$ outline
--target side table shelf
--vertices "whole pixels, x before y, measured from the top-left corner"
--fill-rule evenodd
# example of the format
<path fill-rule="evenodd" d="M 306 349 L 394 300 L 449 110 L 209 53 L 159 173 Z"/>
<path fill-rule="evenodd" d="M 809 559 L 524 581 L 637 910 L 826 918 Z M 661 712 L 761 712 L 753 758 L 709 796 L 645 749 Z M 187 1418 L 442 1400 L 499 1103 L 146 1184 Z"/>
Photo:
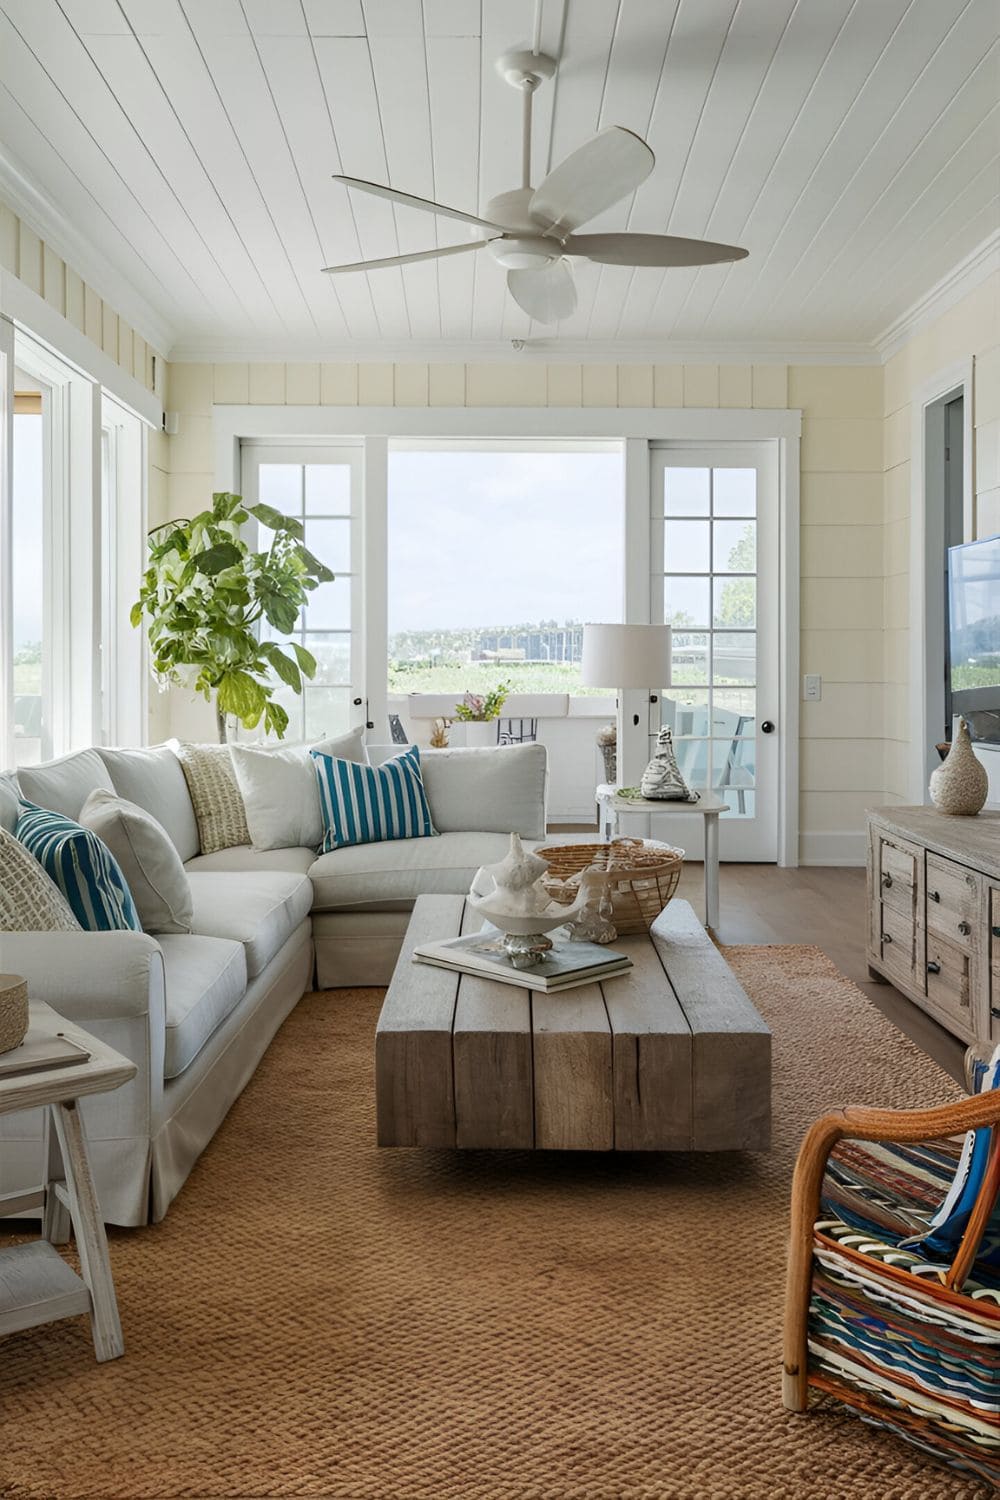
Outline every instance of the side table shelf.
<path fill-rule="evenodd" d="M 89 1314 L 96 1357 L 100 1362 L 121 1356 L 124 1347 L 104 1225 L 93 1181 L 77 1099 L 88 1094 L 113 1090 L 136 1075 L 135 1064 L 64 1019 L 42 1002 L 31 1002 L 29 1036 L 63 1034 L 90 1052 L 88 1061 L 0 1078 L 0 1114 L 41 1107 L 46 1113 L 46 1144 L 42 1183 L 38 1188 L 0 1196 L 0 1218 L 38 1209 L 42 1224 L 42 1239 L 0 1249 L 0 1336 L 68 1317 Z M 66 1240 L 73 1229 L 82 1270 L 79 1276 L 62 1258 L 54 1245 Z"/>

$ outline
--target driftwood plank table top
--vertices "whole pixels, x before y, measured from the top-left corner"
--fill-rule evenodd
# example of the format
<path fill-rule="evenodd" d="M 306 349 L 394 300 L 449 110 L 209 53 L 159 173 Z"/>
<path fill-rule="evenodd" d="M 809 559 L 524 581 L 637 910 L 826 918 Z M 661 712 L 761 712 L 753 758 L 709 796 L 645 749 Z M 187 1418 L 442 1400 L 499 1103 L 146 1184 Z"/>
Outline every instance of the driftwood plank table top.
<path fill-rule="evenodd" d="M 376 1041 L 377 1134 L 381 1146 L 612 1150 L 767 1150 L 770 1142 L 771 1038 L 768 1028 L 686 901 L 673 900 L 646 936 L 619 938 L 612 946 L 633 959 L 629 973 L 553 995 L 411 961 L 415 946 L 478 929 L 480 921 L 459 896 L 420 896 L 378 1022 Z"/>

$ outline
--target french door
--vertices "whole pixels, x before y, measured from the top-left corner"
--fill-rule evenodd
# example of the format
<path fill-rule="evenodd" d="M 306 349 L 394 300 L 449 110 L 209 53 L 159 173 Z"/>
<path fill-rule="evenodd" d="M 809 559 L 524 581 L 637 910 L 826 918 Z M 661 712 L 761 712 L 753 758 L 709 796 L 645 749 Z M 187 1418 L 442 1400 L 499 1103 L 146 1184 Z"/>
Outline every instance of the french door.
<path fill-rule="evenodd" d="M 660 725 L 671 728 L 679 766 L 689 786 L 728 804 L 720 823 L 720 854 L 727 861 L 775 862 L 778 850 L 779 622 L 778 474 L 776 444 L 691 446 L 673 442 L 651 448 L 651 617 L 673 625 L 671 685 L 660 693 L 660 714 L 650 722 L 651 747 Z M 669 836 L 694 852 L 700 849 L 701 818 L 679 814 Z"/>
<path fill-rule="evenodd" d="M 361 446 L 305 446 L 299 441 L 287 446 L 245 442 L 242 449 L 243 493 L 246 504 L 265 503 L 303 523 L 306 546 L 336 574 L 333 582 L 321 584 L 311 595 L 290 636 L 282 636 L 264 622 L 269 637 L 281 641 L 294 640 L 310 651 L 317 661 L 316 675 L 305 683 L 301 697 L 285 686 L 275 696 L 290 715 L 286 741 L 312 741 L 341 734 L 365 720 L 362 612 L 362 540 L 360 527 L 362 459 Z M 270 533 L 258 526 L 258 546 L 266 547 Z"/>

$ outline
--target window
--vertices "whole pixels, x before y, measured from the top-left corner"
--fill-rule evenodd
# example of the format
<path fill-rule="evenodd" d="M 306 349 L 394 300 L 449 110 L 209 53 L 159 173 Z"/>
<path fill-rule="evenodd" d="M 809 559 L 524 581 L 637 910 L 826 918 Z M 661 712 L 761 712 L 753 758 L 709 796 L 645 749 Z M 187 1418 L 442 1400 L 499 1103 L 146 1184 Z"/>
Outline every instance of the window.
<path fill-rule="evenodd" d="M 624 522 L 623 454 L 618 443 L 399 443 L 390 449 L 388 496 L 388 684 L 390 694 L 487 692 L 504 680 L 520 693 L 583 693 L 579 673 L 584 621 L 619 621 L 623 618 Z"/>
<path fill-rule="evenodd" d="M 5 753 L 16 764 L 34 763 L 84 746 L 114 740 L 140 744 L 145 736 L 142 638 L 128 628 L 128 612 L 144 557 L 144 450 L 141 419 L 103 393 L 99 384 L 30 335 L 0 320 L 6 398 L 13 395 L 11 488 L 0 504 L 0 546 L 6 586 L 0 589 L 0 683 L 0 735 Z"/>
<path fill-rule="evenodd" d="M 51 692 L 45 677 L 51 670 L 51 639 L 46 641 L 47 590 L 45 562 L 45 444 L 42 392 L 23 372 L 17 371 L 13 423 L 13 477 L 11 517 L 12 569 L 13 736 L 15 765 L 34 764 L 52 754 Z"/>
<path fill-rule="evenodd" d="M 281 636 L 265 623 L 261 627 L 272 639 L 298 641 L 316 657 L 317 672 L 300 697 L 286 686 L 275 697 L 291 716 L 286 739 L 311 741 L 344 732 L 363 718 L 360 614 L 362 598 L 360 571 L 360 450 L 340 448 L 290 449 L 244 445 L 244 494 L 248 503 L 262 502 L 304 522 L 305 545 L 336 574 L 334 581 L 319 585 L 299 618 L 292 637 Z M 258 527 L 258 547 L 267 547 L 272 533 Z"/>

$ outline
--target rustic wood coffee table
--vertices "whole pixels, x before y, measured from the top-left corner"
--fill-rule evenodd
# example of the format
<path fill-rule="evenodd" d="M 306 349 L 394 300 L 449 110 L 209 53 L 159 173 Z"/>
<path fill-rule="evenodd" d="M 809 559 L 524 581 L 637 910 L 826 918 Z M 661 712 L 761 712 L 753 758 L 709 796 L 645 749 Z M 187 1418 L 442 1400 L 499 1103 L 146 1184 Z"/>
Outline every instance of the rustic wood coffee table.
<path fill-rule="evenodd" d="M 380 1016 L 376 1038 L 377 1139 L 380 1146 L 537 1149 L 707 1151 L 768 1149 L 770 1142 L 771 1036 L 768 1028 L 686 902 L 675 899 L 659 917 L 649 935 L 619 939 L 612 946 L 629 954 L 635 967 L 625 975 L 552 996 L 411 961 L 414 946 L 478 929 L 482 922 L 459 896 L 420 896 Z"/>

